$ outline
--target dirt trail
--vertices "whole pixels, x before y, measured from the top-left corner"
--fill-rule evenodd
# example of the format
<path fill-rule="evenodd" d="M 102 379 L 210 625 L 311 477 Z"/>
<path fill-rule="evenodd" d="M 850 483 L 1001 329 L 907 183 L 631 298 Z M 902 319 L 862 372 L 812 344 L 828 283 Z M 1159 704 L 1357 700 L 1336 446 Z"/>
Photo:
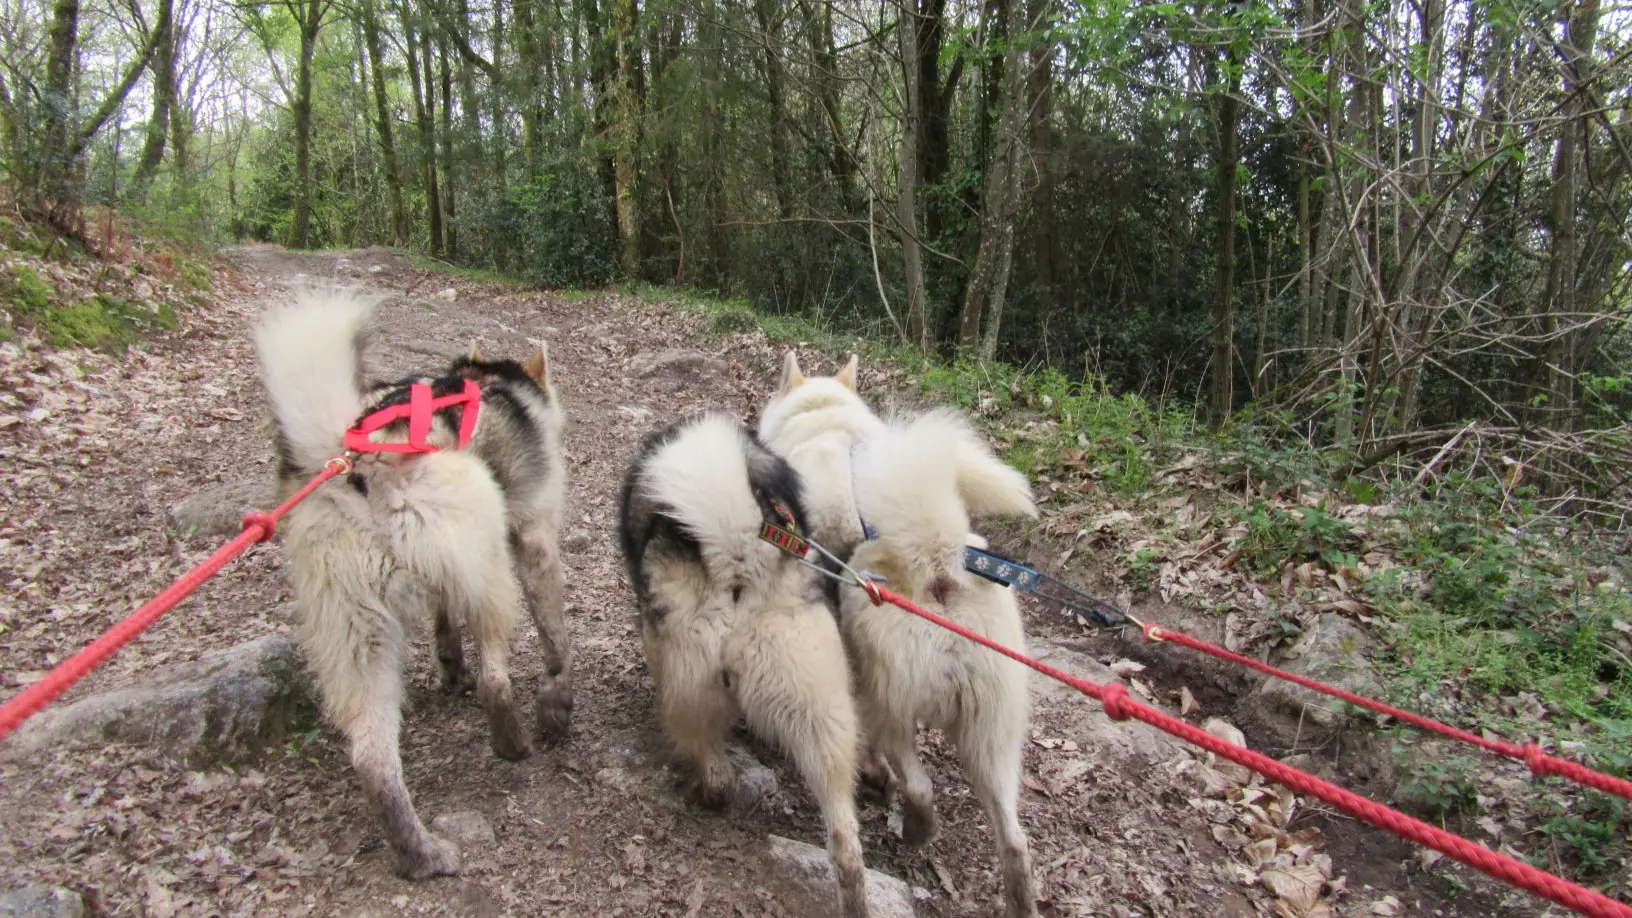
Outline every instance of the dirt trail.
<path fill-rule="evenodd" d="M 192 915 L 827 915 L 834 903 L 800 898 L 761 853 L 766 832 L 820 845 L 821 819 L 797 779 L 771 750 L 753 750 L 778 776 L 776 792 L 721 816 L 684 800 L 665 755 L 614 534 L 617 485 L 643 433 L 686 411 L 718 407 L 752 418 L 770 389 L 778 353 L 756 333 L 707 342 L 697 318 L 647 305 L 637 312 L 614 294 L 572 299 L 419 271 L 390 251 L 302 256 L 266 246 L 233 253 L 252 286 L 213 317 L 90 380 L 103 411 L 143 425 L 75 442 L 81 462 L 50 469 L 53 443 L 20 441 L 12 452 L 40 470 L 0 487 L 7 515 L 0 546 L 34 545 L 36 557 L 0 657 L 6 673 L 27 673 L 76 648 L 216 543 L 175 534 L 164 515 L 170 503 L 209 483 L 261 480 L 270 467 L 247 325 L 270 296 L 298 277 L 350 276 L 389 295 L 380 308 L 382 375 L 435 368 L 479 336 L 488 355 L 523 356 L 528 338 L 546 336 L 569 420 L 568 613 L 578 671 L 574 738 L 515 764 L 491 756 L 476 701 L 436 694 L 428 653 L 416 656 L 402 750 L 409 786 L 424 819 L 462 810 L 482 813 L 497 833 L 493 845 L 466 845 L 464 876 L 417 884 L 399 880 L 333 730 L 315 729 L 247 766 L 197 773 L 148 751 L 117 748 L 0 766 L 0 887 L 47 881 L 88 890 L 109 915 Z M 1081 743 L 1085 701 L 1040 693 L 1021 815 L 1030 833 L 1047 915 L 1208 916 L 1271 914 L 1274 906 L 1243 893 L 1228 851 L 1217 843 L 1188 758 L 1102 757 Z M 880 805 L 863 809 L 867 864 L 914 885 L 919 915 L 993 915 L 1000 901 L 990 831 L 938 740 L 925 739 L 944 829 L 927 854 L 907 853 Z M 278 550 L 261 548 L 152 630 L 71 697 L 114 686 L 155 665 L 289 628 Z M 1403 900 L 1401 914 L 1513 914 L 1491 900 L 1442 903 L 1402 866 L 1411 850 L 1339 819 L 1326 821 L 1352 892 L 1336 901 L 1336 915 L 1364 915 L 1387 892 Z M 674 347 L 700 347 L 721 363 L 683 374 L 633 378 L 630 358 Z M 530 698 L 540 659 L 529 627 L 515 650 L 520 695 Z M 1032 609 L 1033 631 L 1069 642 L 1073 635 Z M 137 378 L 163 396 L 136 402 L 118 391 Z M 22 570 L 13 550 L 0 575 Z"/>

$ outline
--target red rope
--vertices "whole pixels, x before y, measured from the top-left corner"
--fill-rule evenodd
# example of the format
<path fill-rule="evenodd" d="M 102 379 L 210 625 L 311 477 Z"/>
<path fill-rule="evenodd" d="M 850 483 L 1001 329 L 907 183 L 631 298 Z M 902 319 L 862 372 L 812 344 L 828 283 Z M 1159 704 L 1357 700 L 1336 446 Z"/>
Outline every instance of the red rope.
<path fill-rule="evenodd" d="M 326 481 L 351 469 L 350 461 L 338 456 L 329 462 L 322 471 L 286 501 L 268 513 L 252 512 L 244 516 L 242 532 L 159 594 L 77 653 L 54 668 L 43 678 L 0 706 L 0 741 L 8 736 L 24 722 L 110 657 L 251 546 L 272 539 L 279 520 Z"/>
<path fill-rule="evenodd" d="M 1132 699 L 1120 683 L 1102 684 L 1076 677 L 1017 652 L 953 622 L 869 580 L 864 587 L 875 604 L 887 602 L 1008 657 L 1098 700 L 1113 720 L 1136 719 L 1337 808 L 1417 844 L 1429 847 L 1498 879 L 1593 918 L 1632 918 L 1632 907 L 1433 826 L 1251 750 L 1238 747 L 1185 722 Z"/>
<path fill-rule="evenodd" d="M 1250 668 L 1397 719 L 1433 733 L 1467 742 L 1498 754 L 1524 762 L 1537 777 L 1560 776 L 1595 789 L 1632 799 L 1632 782 L 1593 770 L 1577 763 L 1547 754 L 1538 744 L 1520 745 L 1498 739 L 1489 739 L 1428 718 L 1270 665 L 1250 657 L 1239 654 L 1184 633 L 1153 625 L 1144 625 L 1146 639 L 1154 641 L 1170 641 Z"/>

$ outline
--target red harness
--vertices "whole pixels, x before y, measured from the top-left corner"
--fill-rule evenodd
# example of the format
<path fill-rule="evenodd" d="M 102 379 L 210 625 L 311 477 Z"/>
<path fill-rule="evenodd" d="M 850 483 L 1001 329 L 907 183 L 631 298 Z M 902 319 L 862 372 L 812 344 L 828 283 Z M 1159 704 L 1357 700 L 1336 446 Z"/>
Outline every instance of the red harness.
<path fill-rule="evenodd" d="M 427 442 L 435 412 L 458 405 L 463 406 L 458 442 L 459 449 L 468 445 L 475 431 L 481 405 L 480 388 L 474 380 L 466 379 L 463 392 L 434 399 L 430 384 L 417 382 L 411 384 L 409 401 L 384 408 L 364 417 L 356 426 L 345 433 L 343 446 L 354 452 L 431 453 L 440 451 Z M 369 439 L 370 434 L 405 417 L 408 421 L 408 442 L 376 443 Z"/>

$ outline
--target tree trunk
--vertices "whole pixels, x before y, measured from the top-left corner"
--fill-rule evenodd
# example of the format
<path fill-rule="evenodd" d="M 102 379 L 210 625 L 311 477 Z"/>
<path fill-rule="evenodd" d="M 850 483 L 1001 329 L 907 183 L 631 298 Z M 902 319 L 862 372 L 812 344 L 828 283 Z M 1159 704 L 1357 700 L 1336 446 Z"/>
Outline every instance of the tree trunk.
<path fill-rule="evenodd" d="M 443 211 L 444 248 L 448 258 L 457 260 L 459 253 L 457 235 L 457 216 L 456 212 L 457 182 L 454 171 L 454 142 L 452 112 L 452 79 L 447 50 L 448 39 L 444 34 L 437 42 L 440 75 L 441 157 L 442 179 L 441 188 Z M 429 55 L 427 51 L 427 82 L 431 80 Z"/>
<path fill-rule="evenodd" d="M 593 94 L 593 132 L 599 168 L 605 195 L 611 206 L 610 220 L 614 227 L 618 226 L 618 188 L 614 149 L 613 124 L 618 82 L 618 65 L 615 40 L 607 35 L 607 20 L 598 4 L 614 5 L 625 0 L 579 0 L 589 47 L 589 81 Z"/>
<path fill-rule="evenodd" d="M 837 186 L 837 196 L 848 213 L 850 209 L 856 165 L 842 121 L 840 77 L 833 39 L 832 3 L 799 0 L 802 15 L 804 19 L 813 75 L 814 91 L 821 115 L 828 132 L 829 146 L 825 157 L 829 172 Z"/>
<path fill-rule="evenodd" d="M 34 194 L 38 201 L 51 207 L 73 200 L 70 175 L 72 158 L 68 155 L 73 67 L 76 55 L 80 9 L 79 0 L 58 0 L 53 6 L 52 22 L 49 33 L 46 78 L 41 101 L 43 126 Z"/>
<path fill-rule="evenodd" d="M 917 14 L 912 0 L 903 0 L 899 21 L 899 35 L 905 84 L 902 135 L 898 180 L 898 208 L 906 287 L 906 327 L 908 343 L 923 348 L 928 348 L 924 276 L 917 218 L 917 174 L 922 136 L 922 113 L 920 109 Z"/>
<path fill-rule="evenodd" d="M 144 142 L 133 178 L 133 184 L 139 197 L 145 197 L 147 188 L 162 162 L 170 130 L 171 113 L 176 93 L 176 57 L 177 45 L 173 15 L 173 0 L 161 0 L 160 18 L 164 23 L 161 32 L 156 24 L 157 39 L 152 67 L 152 110 L 146 129 Z"/>
<path fill-rule="evenodd" d="M 312 211 L 311 152 L 313 56 L 322 20 L 327 10 L 328 0 L 291 0 L 289 7 L 296 20 L 299 31 L 299 54 L 297 66 L 294 111 L 296 134 L 296 164 L 294 212 L 289 241 L 291 248 L 304 249 L 310 246 Z"/>
<path fill-rule="evenodd" d="M 1533 415 L 1536 421 L 1555 428 L 1566 428 L 1574 414 L 1572 334 L 1560 325 L 1560 316 L 1572 317 L 1577 310 L 1579 255 L 1577 243 L 1578 177 L 1589 124 L 1586 101 L 1580 89 L 1588 77 L 1598 24 L 1599 0 L 1578 0 L 1566 8 L 1566 36 L 1563 46 L 1563 84 L 1566 116 L 1560 130 L 1554 162 L 1547 225 L 1552 237 L 1545 290 L 1542 299 L 1544 344 L 1535 387 L 1546 396 L 1545 403 Z"/>
<path fill-rule="evenodd" d="M 438 184 L 434 112 L 433 86 L 428 78 L 430 70 L 428 40 L 422 47 L 417 41 L 415 24 L 409 17 L 407 2 L 405 0 L 399 12 L 404 33 L 410 82 L 415 105 L 421 160 L 421 177 L 426 193 L 430 252 L 434 255 L 441 255 L 443 238 L 442 213 Z M 422 72 L 419 58 L 422 50 L 426 59 Z"/>
<path fill-rule="evenodd" d="M 620 270 L 624 277 L 635 278 L 639 270 L 641 232 L 638 188 L 641 103 L 637 90 L 641 60 L 637 40 L 638 0 L 611 0 L 613 8 L 611 23 L 615 48 L 616 74 L 613 81 L 612 117 L 613 155 Z"/>
<path fill-rule="evenodd" d="M 945 38 L 947 0 L 922 0 L 917 6 L 918 56 L 919 78 L 917 91 L 918 107 L 922 119 L 917 180 L 920 188 L 934 188 L 946 178 L 951 164 L 951 141 L 952 107 L 964 67 L 965 55 L 957 55 L 943 81 L 938 70 Z M 931 196 L 923 209 L 923 235 L 931 240 L 939 238 L 950 216 L 941 196 Z"/>
<path fill-rule="evenodd" d="M 1032 51 L 1029 89 L 1031 129 L 1032 159 L 1036 166 L 1037 180 L 1032 196 L 1033 223 L 1032 266 L 1036 282 L 1041 292 L 1044 311 L 1052 308 L 1055 294 L 1056 272 L 1054 261 L 1055 227 L 1055 184 L 1054 135 L 1052 121 L 1052 92 L 1056 47 L 1051 41 L 1038 42 Z M 1052 7 L 1052 0 L 1033 0 L 1036 7 L 1033 20 L 1045 21 Z"/>
<path fill-rule="evenodd" d="M 769 126 L 772 166 L 772 180 L 779 216 L 786 221 L 792 216 L 793 179 L 789 146 L 784 77 L 781 58 L 780 17 L 777 0 L 754 0 L 753 7 L 760 34 L 762 75 L 765 81 L 770 118 Z"/>
<path fill-rule="evenodd" d="M 1000 94 L 1001 106 L 995 151 L 986 173 L 987 182 L 982 200 L 980 242 L 960 313 L 959 346 L 966 353 L 976 350 L 981 361 L 990 361 L 995 356 L 1015 235 L 1014 209 L 1018 196 L 1029 75 L 1023 38 L 1026 30 L 1026 6 L 1024 0 L 1006 0 L 1006 48 L 1002 63 L 1003 83 Z"/>
<path fill-rule="evenodd" d="M 519 68 L 522 76 L 525 95 L 521 102 L 523 155 L 526 173 L 529 183 L 537 177 L 540 167 L 543 123 L 544 119 L 540 75 L 544 69 L 535 23 L 535 0 L 514 0 L 514 27 Z"/>
<path fill-rule="evenodd" d="M 1218 211 L 1218 249 L 1215 280 L 1215 300 L 1209 412 L 1212 424 L 1217 429 L 1234 409 L 1234 336 L 1235 314 L 1233 299 L 1235 264 L 1235 215 L 1236 181 L 1239 164 L 1238 138 L 1239 116 L 1239 91 L 1242 67 L 1240 51 L 1233 47 L 1225 55 L 1224 88 L 1218 102 L 1219 151 L 1216 166 L 1215 194 Z"/>
<path fill-rule="evenodd" d="M 373 0 L 360 0 L 359 6 L 369 66 L 371 71 L 377 130 L 381 147 L 382 161 L 387 190 L 390 223 L 394 245 L 401 246 L 407 245 L 411 232 L 411 226 L 404 208 L 402 185 L 397 159 L 392 117 L 384 72 L 378 19 Z"/>

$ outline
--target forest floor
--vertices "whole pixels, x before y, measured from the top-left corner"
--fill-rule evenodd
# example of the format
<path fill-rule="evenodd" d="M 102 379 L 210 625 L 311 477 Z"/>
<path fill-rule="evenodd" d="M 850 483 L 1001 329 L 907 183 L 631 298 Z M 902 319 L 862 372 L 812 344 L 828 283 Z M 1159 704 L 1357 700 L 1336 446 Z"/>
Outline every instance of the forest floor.
<path fill-rule="evenodd" d="M 569 420 L 568 610 L 577 670 L 574 736 L 515 764 L 492 757 L 475 699 L 438 694 L 423 640 L 413 665 L 402 749 L 408 784 L 422 817 L 476 811 L 495 829 L 491 845 L 466 845 L 463 876 L 418 883 L 399 880 L 335 731 L 318 726 L 251 761 L 201 772 L 141 746 L 53 752 L 0 765 L 0 889 L 41 881 L 82 890 L 105 915 L 431 915 L 812 916 L 836 913 L 836 902 L 800 894 L 764 853 L 767 832 L 820 845 L 821 820 L 798 778 L 774 751 L 750 747 L 776 773 L 778 790 L 725 814 L 701 810 L 682 794 L 664 748 L 615 535 L 617 486 L 644 433 L 686 412 L 717 407 L 753 420 L 772 388 L 782 349 L 756 329 L 719 336 L 695 312 L 611 293 L 575 297 L 423 270 L 387 249 L 306 255 L 255 245 L 232 251 L 239 288 L 182 316 L 178 326 L 121 357 L 0 346 L 0 383 L 15 395 L 0 432 L 0 573 L 9 595 L 0 599 L 0 665 L 9 693 L 85 643 L 216 545 L 215 537 L 178 532 L 168 516 L 175 501 L 210 485 L 267 479 L 272 463 L 248 329 L 263 307 L 299 277 L 348 276 L 382 292 L 377 372 L 388 377 L 437 367 L 479 337 L 488 355 L 525 355 L 527 338 L 546 337 Z M 1525 916 L 1563 913 L 1443 862 L 1437 866 L 1404 842 L 1320 807 L 1209 769 L 1207 761 L 1134 725 L 1109 724 L 1092 703 L 1033 680 L 1035 707 L 1022 808 L 1048 916 Z M 1000 900 L 990 830 L 938 738 L 924 738 L 944 827 L 927 852 L 906 851 L 886 809 L 867 801 L 862 814 L 867 865 L 911 884 L 919 916 L 994 915 Z M 290 628 L 280 552 L 266 545 L 231 567 L 58 703 L 126 684 L 163 665 Z M 1141 650 L 1143 688 L 1162 701 L 1192 694 L 1191 721 L 1238 712 L 1228 675 L 1194 658 L 1160 663 Z M 1040 648 L 1078 662 L 1120 664 L 1132 645 L 1087 632 L 1027 602 L 1028 629 Z M 863 392 L 880 407 L 916 401 L 918 389 L 899 371 L 863 366 Z M 697 348 L 713 360 L 641 378 L 630 362 L 674 348 Z M 540 659 L 529 626 L 515 650 L 518 696 L 530 698 Z M 999 548 L 1055 558 L 1065 547 L 1042 531 L 1003 535 Z M 1173 622 L 1176 608 L 1152 604 L 1140 613 Z"/>

